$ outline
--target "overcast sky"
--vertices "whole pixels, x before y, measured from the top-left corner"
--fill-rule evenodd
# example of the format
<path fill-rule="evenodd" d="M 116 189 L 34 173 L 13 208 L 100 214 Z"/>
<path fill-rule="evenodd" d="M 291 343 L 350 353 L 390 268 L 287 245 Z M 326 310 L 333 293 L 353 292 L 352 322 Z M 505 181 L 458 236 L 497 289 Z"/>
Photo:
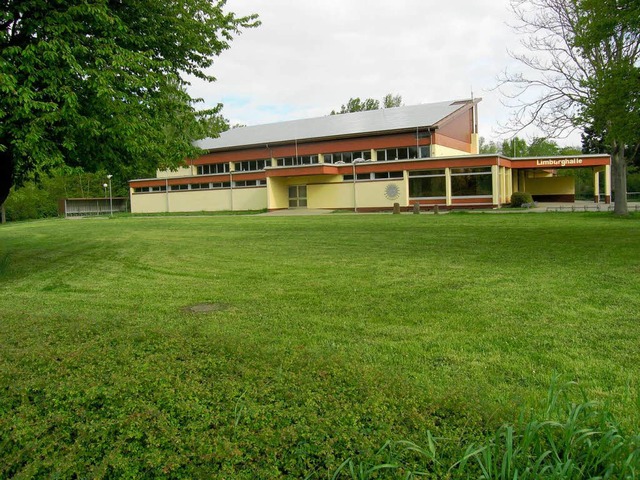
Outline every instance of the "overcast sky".
<path fill-rule="evenodd" d="M 208 84 L 195 80 L 189 90 L 192 96 L 204 98 L 206 106 L 224 103 L 223 115 L 233 123 L 252 125 L 327 115 L 353 97 L 381 99 L 387 93 L 400 94 L 405 105 L 469 98 L 473 94 L 484 99 L 479 106 L 480 136 L 498 141 L 497 125 L 508 120 L 510 110 L 501 105 L 499 92 L 494 90 L 497 75 L 506 68 L 514 71 L 518 65 L 509 57 L 507 49 L 518 49 L 519 39 L 506 23 L 514 22 L 505 0 L 228 0 L 227 9 L 239 15 L 257 13 L 263 25 L 253 29 L 245 30 L 217 60 L 211 72 L 218 79 L 214 84 Z M 581 136 L 577 133 L 560 143 L 579 145 Z"/>

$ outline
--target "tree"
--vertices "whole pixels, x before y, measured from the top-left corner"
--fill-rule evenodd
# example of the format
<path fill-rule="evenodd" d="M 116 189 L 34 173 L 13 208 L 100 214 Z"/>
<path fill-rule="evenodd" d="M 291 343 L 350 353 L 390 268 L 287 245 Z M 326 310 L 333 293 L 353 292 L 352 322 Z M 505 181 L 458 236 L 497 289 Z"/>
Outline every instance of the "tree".
<path fill-rule="evenodd" d="M 554 141 L 543 138 L 533 138 L 529 145 L 527 149 L 527 155 L 533 157 L 538 157 L 555 156 L 560 153 L 560 149 L 557 143 Z"/>
<path fill-rule="evenodd" d="M 401 95 L 394 95 L 390 93 L 384 96 L 382 103 L 384 108 L 391 108 L 398 107 L 402 106 L 402 99 Z"/>
<path fill-rule="evenodd" d="M 523 157 L 528 156 L 528 146 L 525 139 L 522 139 L 516 136 L 509 140 L 504 140 L 502 146 L 501 151 L 503 155 L 514 158 L 517 157 Z"/>
<path fill-rule="evenodd" d="M 488 142 L 482 135 L 479 139 L 479 154 L 494 154 L 501 153 L 499 145 L 493 140 Z"/>
<path fill-rule="evenodd" d="M 380 101 L 370 98 L 368 98 L 363 101 L 358 97 L 350 98 L 346 104 L 342 105 L 339 112 L 332 110 L 331 115 L 373 110 L 377 110 L 381 108 L 390 108 L 397 107 L 402 105 L 402 97 L 399 95 L 394 95 L 390 93 L 383 98 L 382 107 L 381 106 Z"/>
<path fill-rule="evenodd" d="M 502 87 L 512 86 L 514 90 L 502 92 L 515 101 L 514 124 L 521 128 L 535 124 L 549 137 L 556 138 L 577 127 L 592 127 L 603 134 L 607 146 L 612 155 L 613 184 L 616 195 L 615 214 L 627 214 L 626 187 L 626 170 L 629 157 L 628 153 L 638 149 L 637 132 L 640 126 L 640 4 L 637 0 L 511 0 L 512 9 L 519 21 L 518 31 L 529 36 L 522 42 L 528 53 L 512 55 L 526 68 L 527 73 L 506 73 L 501 80 Z"/>
<path fill-rule="evenodd" d="M 185 92 L 185 73 L 211 82 L 215 79 L 205 71 L 213 62 L 213 58 L 228 48 L 233 35 L 259 24 L 255 15 L 238 18 L 224 11 L 225 1 L 195 0 L 97 0 L 89 2 L 54 0 L 47 2 L 36 2 L 29 0 L 5 0 L 0 15 L 0 204 L 4 202 L 12 185 L 40 175 L 60 165 L 81 166 L 91 171 L 104 170 L 125 179 L 136 171 L 179 166 L 185 158 L 199 153 L 192 141 L 215 133 L 220 126 L 219 109 L 197 112 L 194 99 Z"/>

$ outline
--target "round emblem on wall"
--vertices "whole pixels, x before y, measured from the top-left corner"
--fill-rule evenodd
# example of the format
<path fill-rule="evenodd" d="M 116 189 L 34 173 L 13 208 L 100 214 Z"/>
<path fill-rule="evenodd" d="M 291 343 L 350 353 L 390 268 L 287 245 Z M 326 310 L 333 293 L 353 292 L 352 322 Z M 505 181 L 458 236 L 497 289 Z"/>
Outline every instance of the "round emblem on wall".
<path fill-rule="evenodd" d="M 394 184 L 390 184 L 386 186 L 385 191 L 385 197 L 390 200 L 396 200 L 400 195 L 400 191 L 397 185 Z"/>

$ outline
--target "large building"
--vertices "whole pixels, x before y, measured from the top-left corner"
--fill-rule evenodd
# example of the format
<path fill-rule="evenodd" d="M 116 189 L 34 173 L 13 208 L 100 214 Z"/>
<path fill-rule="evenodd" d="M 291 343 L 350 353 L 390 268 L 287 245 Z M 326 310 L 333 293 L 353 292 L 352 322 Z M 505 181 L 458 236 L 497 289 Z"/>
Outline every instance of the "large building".
<path fill-rule="evenodd" d="M 594 200 L 609 203 L 611 198 L 610 157 L 605 155 L 583 155 L 574 157 L 522 158 L 478 154 L 477 111 L 479 98 L 376 110 L 232 129 L 217 137 L 200 141 L 199 146 L 207 153 L 197 159 L 190 159 L 177 171 L 158 171 L 157 178 L 130 180 L 132 213 L 168 212 L 270 210 L 295 208 L 340 209 L 371 211 L 392 209 L 395 203 L 406 209 L 416 204 L 446 208 L 498 208 L 508 203 L 513 192 L 529 192 L 538 201 L 573 201 L 575 197 L 574 177 L 560 174 L 563 169 L 588 168 L 595 177 Z"/>

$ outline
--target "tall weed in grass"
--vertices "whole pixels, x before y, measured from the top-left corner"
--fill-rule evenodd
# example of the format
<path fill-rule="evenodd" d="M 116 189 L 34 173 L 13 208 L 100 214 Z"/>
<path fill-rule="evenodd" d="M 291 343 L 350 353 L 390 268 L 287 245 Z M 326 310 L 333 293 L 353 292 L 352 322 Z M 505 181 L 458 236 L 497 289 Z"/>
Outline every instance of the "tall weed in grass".
<path fill-rule="evenodd" d="M 523 412 L 517 422 L 502 425 L 483 442 L 471 444 L 459 455 L 460 459 L 452 463 L 453 459 L 438 455 L 437 443 L 446 443 L 445 439 L 434 439 L 429 432 L 426 449 L 408 441 L 393 442 L 389 440 L 376 455 L 385 457 L 381 463 L 354 460 L 350 458 L 344 461 L 334 473 L 331 479 L 349 478 L 353 480 L 366 480 L 384 477 L 384 472 L 394 478 L 431 478 L 499 480 L 555 479 L 560 480 L 585 479 L 637 479 L 640 475 L 640 432 L 624 432 L 605 404 L 588 400 L 574 381 L 559 385 L 558 378 L 554 376 L 545 405 L 531 412 Z M 580 401 L 573 400 L 577 388 Z"/>
<path fill-rule="evenodd" d="M 581 401 L 575 402 L 570 398 L 575 386 L 573 382 L 558 386 L 556 377 L 550 388 L 546 406 L 542 413 L 535 413 L 525 422 L 524 416 L 514 425 L 504 425 L 483 445 L 472 445 L 468 447 L 462 459 L 455 467 L 462 476 L 474 472 L 474 464 L 479 470 L 479 479 L 575 479 L 590 478 L 613 479 L 636 479 L 640 473 L 640 432 L 624 432 L 605 404 L 586 399 L 583 392 Z"/>

